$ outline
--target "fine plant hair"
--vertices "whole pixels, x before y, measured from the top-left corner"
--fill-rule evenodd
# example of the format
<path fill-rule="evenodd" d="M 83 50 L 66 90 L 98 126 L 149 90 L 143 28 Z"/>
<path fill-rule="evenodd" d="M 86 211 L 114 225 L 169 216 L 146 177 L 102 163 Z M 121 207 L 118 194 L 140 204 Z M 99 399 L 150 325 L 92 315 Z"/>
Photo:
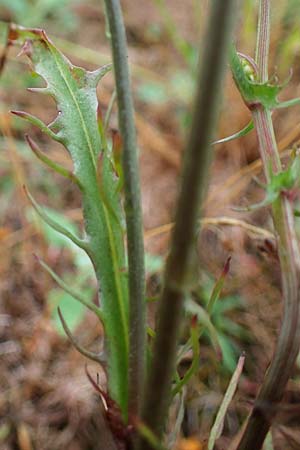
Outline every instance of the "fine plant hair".
<path fill-rule="evenodd" d="M 164 433 L 172 398 L 181 392 L 199 366 L 199 339 L 203 330 L 197 313 L 201 307 L 185 300 L 193 288 L 195 277 L 195 238 L 204 220 L 202 216 L 212 160 L 212 143 L 222 143 L 243 136 L 255 128 L 266 181 L 266 196 L 264 201 L 247 209 L 271 206 L 281 268 L 284 309 L 281 330 L 272 360 L 252 410 L 235 449 L 240 450 L 261 449 L 293 369 L 300 344 L 299 287 L 300 257 L 294 224 L 293 191 L 299 184 L 300 158 L 293 154 L 287 169 L 283 169 L 275 140 L 271 114 L 273 110 L 300 103 L 298 98 L 282 103 L 276 98 L 283 86 L 269 82 L 268 63 L 270 32 L 270 0 L 259 0 L 259 18 L 255 59 L 238 53 L 231 41 L 239 2 L 235 0 L 212 0 L 197 78 L 197 93 L 195 97 L 191 127 L 186 145 L 174 227 L 164 274 L 162 291 L 159 301 L 155 331 L 150 329 L 153 346 L 147 346 L 144 246 L 138 158 L 125 29 L 119 0 L 104 0 L 108 31 L 112 52 L 113 65 L 107 65 L 91 72 L 73 65 L 54 45 L 43 30 L 11 25 L 8 32 L 8 44 L 22 46 L 21 54 L 28 57 L 33 68 L 45 81 L 45 87 L 32 90 L 54 97 L 58 112 L 56 119 L 47 125 L 27 112 L 11 111 L 17 116 L 37 127 L 47 136 L 65 147 L 72 159 L 74 168 L 71 172 L 50 159 L 27 134 L 27 143 L 40 161 L 75 185 L 81 198 L 84 223 L 84 233 L 80 237 L 55 220 L 38 204 L 28 187 L 24 187 L 30 204 L 48 225 L 69 239 L 87 254 L 93 266 L 99 287 L 99 306 L 91 302 L 61 279 L 45 262 L 37 258 L 41 265 L 61 288 L 95 314 L 105 329 L 105 354 L 94 353 L 82 347 L 72 334 L 65 319 L 63 309 L 58 312 L 62 325 L 73 346 L 86 357 L 105 367 L 107 378 L 107 392 L 97 385 L 86 367 L 87 377 L 102 400 L 100 448 L 107 450 L 125 449 L 146 450 L 164 449 Z M 214 141 L 221 101 L 225 70 L 228 60 L 236 86 L 252 115 L 252 121 L 242 130 L 227 138 Z M 177 374 L 178 336 L 184 309 L 191 312 L 191 335 L 186 347 L 193 352 L 192 364 L 181 380 Z M 208 449 L 212 450 L 223 429 L 224 418 L 237 386 L 246 357 L 242 353 L 215 420 L 208 442 Z M 97 115 L 98 104 L 96 86 L 113 67 L 116 89 L 112 97 L 106 118 L 102 121 Z M 107 137 L 106 130 L 115 96 L 117 100 L 122 154 Z M 216 283 L 205 313 L 209 324 L 209 316 L 220 294 L 230 263 L 229 257 Z M 179 50 L 186 55 L 186 45 L 176 36 Z"/>

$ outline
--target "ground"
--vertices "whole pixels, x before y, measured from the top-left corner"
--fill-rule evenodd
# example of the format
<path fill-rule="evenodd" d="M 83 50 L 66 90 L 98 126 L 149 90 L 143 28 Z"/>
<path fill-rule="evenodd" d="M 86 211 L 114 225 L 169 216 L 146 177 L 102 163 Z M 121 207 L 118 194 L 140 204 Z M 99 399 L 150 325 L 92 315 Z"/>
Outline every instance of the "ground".
<path fill-rule="evenodd" d="M 67 165 L 71 163 L 61 148 L 48 141 L 32 127 L 27 127 L 9 113 L 11 109 L 27 110 L 48 122 L 55 116 L 55 106 L 51 100 L 25 90 L 33 81 L 24 58 L 16 58 L 17 51 L 11 48 L 0 82 L 1 107 L 0 114 L 1 137 L 0 164 L 1 211 L 0 228 L 0 350 L 1 362 L 0 385 L 0 446 L 4 449 L 97 450 L 99 400 L 85 374 L 85 360 L 70 344 L 58 327 L 55 306 L 59 296 L 67 310 L 69 304 L 46 273 L 42 270 L 33 254 L 38 254 L 60 275 L 71 280 L 76 278 L 81 288 L 93 296 L 96 291 L 95 281 L 85 262 L 67 245 L 49 233 L 33 215 L 23 191 L 22 185 L 28 185 L 40 202 L 58 210 L 80 227 L 81 219 L 79 193 L 67 181 L 52 175 L 35 160 L 24 143 L 24 133 L 28 131 L 55 160 Z M 226 306 L 214 315 L 215 325 L 224 342 L 223 357 L 228 360 L 225 365 L 216 355 L 207 336 L 201 342 L 201 368 L 186 390 L 183 430 L 187 437 L 195 435 L 199 445 L 205 442 L 215 414 L 239 354 L 246 350 L 245 368 L 218 447 L 227 448 L 251 405 L 272 355 L 281 317 L 280 275 L 269 208 L 252 213 L 236 213 L 231 207 L 255 202 L 264 195 L 253 179 L 254 174 L 263 180 L 255 133 L 243 138 L 212 148 L 215 158 L 211 173 L 203 217 L 216 219 L 204 224 L 197 246 L 201 292 L 203 298 L 208 295 L 228 256 L 232 257 L 230 270 L 221 296 Z M 203 41 L 203 32 L 208 1 L 203 2 L 201 11 L 194 0 L 166 2 L 176 26 L 170 29 L 162 11 L 152 2 L 140 1 L 138 9 L 134 0 L 122 1 L 127 29 L 139 146 L 146 250 L 149 257 L 147 284 L 149 295 L 156 295 L 161 285 L 162 261 L 167 254 L 170 227 L 161 227 L 172 222 L 183 153 L 188 129 L 196 64 L 181 53 L 177 34 L 195 50 Z M 53 40 L 73 62 L 90 69 L 110 60 L 109 47 L 105 33 L 105 20 L 100 1 L 72 2 L 70 9 L 73 16 L 46 14 L 38 25 L 47 29 Z M 273 16 L 270 73 L 277 71 L 280 79 L 285 79 L 293 65 L 293 76 L 284 94 L 285 99 L 299 95 L 299 40 L 292 40 L 297 17 L 287 16 L 287 1 L 277 3 Z M 273 427 L 275 450 L 300 448 L 298 408 L 300 390 L 298 364 Z M 242 128 L 249 119 L 248 111 L 241 101 L 228 72 L 217 137 L 224 137 Z M 300 139 L 299 107 L 273 114 L 279 148 L 285 158 Z M 102 330 L 93 314 L 79 310 L 72 328 L 84 347 L 97 350 L 102 343 Z M 240 18 L 237 34 L 240 51 L 252 53 L 254 45 L 255 6 L 248 0 L 243 8 L 248 9 L 247 19 Z M 113 88 L 113 77 L 108 75 L 98 89 L 100 109 L 105 114 Z M 16 20 L 12 9 L 6 7 L 0 13 L 1 20 Z M 92 373 L 99 372 L 100 382 L 105 385 L 105 376 L 99 365 L 88 363 Z M 117 116 L 114 108 L 111 119 L 111 128 L 117 128 Z M 58 20 L 68 20 L 75 27 L 58 26 Z M 258 227 L 249 231 L 244 222 Z M 27 23 L 36 18 L 24 17 Z"/>

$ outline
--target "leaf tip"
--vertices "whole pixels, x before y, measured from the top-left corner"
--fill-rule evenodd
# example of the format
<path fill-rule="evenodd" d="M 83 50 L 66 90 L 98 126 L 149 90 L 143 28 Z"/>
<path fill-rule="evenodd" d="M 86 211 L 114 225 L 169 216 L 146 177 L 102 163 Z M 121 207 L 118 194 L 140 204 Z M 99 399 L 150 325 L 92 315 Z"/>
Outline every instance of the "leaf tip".
<path fill-rule="evenodd" d="M 26 141 L 27 141 L 28 144 L 32 151 L 36 154 L 38 153 L 38 148 L 36 144 L 32 138 L 26 133 L 24 136 Z"/>
<path fill-rule="evenodd" d="M 222 273 L 221 277 L 226 277 L 229 272 L 230 268 L 230 266 L 232 258 L 233 257 L 229 256 L 228 257 L 225 263 Z"/>
<path fill-rule="evenodd" d="M 19 117 L 23 118 L 26 114 L 24 111 L 10 110 L 10 113 Z"/>

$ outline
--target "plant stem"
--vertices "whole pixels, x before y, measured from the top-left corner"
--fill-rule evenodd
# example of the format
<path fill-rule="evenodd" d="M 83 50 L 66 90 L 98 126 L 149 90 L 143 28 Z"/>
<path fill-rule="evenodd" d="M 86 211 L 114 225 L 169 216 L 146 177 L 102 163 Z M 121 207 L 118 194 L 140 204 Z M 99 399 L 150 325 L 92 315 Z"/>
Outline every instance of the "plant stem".
<path fill-rule="evenodd" d="M 195 102 L 192 126 L 190 136 L 186 150 L 183 171 L 183 178 L 177 208 L 176 221 L 172 237 L 171 248 L 166 267 L 163 291 L 158 313 L 157 335 L 154 343 L 153 360 L 147 383 L 142 420 L 160 440 L 166 420 L 170 400 L 171 386 L 175 365 L 178 332 L 182 318 L 184 297 L 191 287 L 191 269 L 193 261 L 196 231 L 199 221 L 199 215 L 205 195 L 212 153 L 210 143 L 212 141 L 217 121 L 217 113 L 219 108 L 221 89 L 231 33 L 233 26 L 233 18 L 236 4 L 234 0 L 214 0 L 212 4 L 211 14 L 208 25 L 201 68 L 198 79 L 198 91 Z M 143 441 L 140 446 L 143 450 L 147 450 L 152 448 L 150 443 Z"/>
<path fill-rule="evenodd" d="M 143 233 L 141 200 L 135 125 L 134 120 L 134 112 L 129 73 L 127 50 L 127 43 L 121 8 L 119 0 L 105 0 L 106 11 L 110 30 L 118 106 L 119 124 L 123 145 L 122 161 L 124 177 L 125 208 L 127 231 L 127 241 L 129 276 L 129 326 L 130 332 L 129 371 L 129 415 L 138 416 L 140 409 L 140 402 L 144 381 L 145 351 L 146 328 L 145 323 L 145 278 Z"/>
<path fill-rule="evenodd" d="M 298 298 L 299 292 L 300 255 L 295 230 L 292 203 L 286 194 L 282 193 L 279 199 L 274 202 L 272 208 L 274 227 L 277 235 L 278 249 L 282 274 L 282 287 L 284 302 L 284 309 L 281 330 L 272 360 L 256 400 L 241 440 L 238 446 L 238 450 L 260 450 L 276 413 L 276 404 L 281 401 L 287 382 L 291 375 L 300 346 L 300 322 Z M 253 107 L 252 115 L 259 141 L 259 147 L 267 181 L 270 181 L 270 167 L 275 174 L 282 170 L 271 118 L 271 112 L 260 105 Z M 270 24 L 270 0 L 261 0 L 260 5 L 256 60 L 258 67 L 259 82 L 265 82 L 268 78 L 268 63 Z"/>
<path fill-rule="evenodd" d="M 270 32 L 270 0 L 260 0 L 259 3 L 258 24 L 257 37 L 255 58 L 258 68 L 258 75 L 261 81 L 264 82 L 268 80 L 268 60 L 269 54 Z"/>

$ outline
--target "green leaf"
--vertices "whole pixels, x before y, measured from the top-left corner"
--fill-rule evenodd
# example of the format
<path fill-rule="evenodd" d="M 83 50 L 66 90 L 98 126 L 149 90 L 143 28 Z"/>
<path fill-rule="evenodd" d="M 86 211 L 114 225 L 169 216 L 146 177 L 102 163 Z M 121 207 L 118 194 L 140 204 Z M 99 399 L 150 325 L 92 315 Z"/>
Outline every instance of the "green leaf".
<path fill-rule="evenodd" d="M 233 77 L 245 103 L 250 109 L 254 106 L 259 104 L 270 110 L 285 107 L 292 106 L 299 103 L 300 99 L 294 99 L 281 103 L 277 98 L 277 97 L 281 90 L 285 87 L 289 80 L 282 84 L 271 84 L 270 82 L 262 83 L 255 81 L 255 75 L 251 77 L 249 76 L 249 72 L 246 68 L 247 66 L 244 59 L 238 55 L 233 45 L 230 54 L 230 64 Z"/>
<path fill-rule="evenodd" d="M 58 276 L 45 262 L 39 259 L 38 259 L 40 264 L 56 282 L 66 293 L 72 297 L 82 305 L 83 305 L 89 309 L 96 314 L 97 317 L 101 320 L 103 319 L 101 313 L 100 309 L 92 302 L 91 302 L 79 293 L 78 294 L 77 290 L 72 287 Z"/>
<path fill-rule="evenodd" d="M 106 363 L 106 359 L 102 357 L 103 356 L 99 353 L 95 353 L 91 352 L 80 345 L 77 340 L 73 335 L 61 311 L 60 307 L 58 307 L 57 310 L 59 319 L 62 327 L 64 331 L 68 337 L 73 346 L 77 349 L 77 351 L 89 359 L 97 362 L 101 364 Z"/>
<path fill-rule="evenodd" d="M 300 104 L 300 98 L 296 98 L 287 101 L 281 102 L 275 107 L 278 109 L 286 108 L 288 107 L 295 106 Z"/>
<path fill-rule="evenodd" d="M 276 174 L 270 173 L 270 181 L 266 188 L 266 195 L 263 201 L 259 203 L 249 206 L 245 208 L 233 208 L 238 211 L 252 211 L 269 205 L 276 201 L 282 192 L 290 190 L 298 186 L 300 178 L 300 159 L 299 155 L 296 155 L 287 169 L 280 172 Z"/>
<path fill-rule="evenodd" d="M 269 205 L 270 205 L 278 199 L 280 191 L 274 190 L 272 186 L 268 185 L 266 191 L 266 195 L 265 197 L 261 202 L 244 207 L 234 207 L 233 209 L 238 212 L 248 212 L 257 210 Z"/>
<path fill-rule="evenodd" d="M 21 111 L 11 111 L 12 114 L 25 120 L 31 124 L 37 127 L 50 138 L 59 142 L 63 143 L 63 140 L 57 135 L 42 121 L 36 117 L 28 113 Z M 44 88 L 37 88 L 36 91 L 43 93 L 48 91 Z"/>
<path fill-rule="evenodd" d="M 54 230 L 72 241 L 77 246 L 84 250 L 88 249 L 87 241 L 85 241 L 77 237 L 70 229 L 66 228 L 59 222 L 54 219 L 47 214 L 43 208 L 39 205 L 26 188 L 25 187 L 25 192 L 30 202 L 35 210 L 44 221 Z"/>
<path fill-rule="evenodd" d="M 41 151 L 35 142 L 31 139 L 29 135 L 25 135 L 25 137 L 31 149 L 38 159 L 39 159 L 46 165 L 57 173 L 61 175 L 78 185 L 79 189 L 81 187 L 79 182 L 72 172 L 56 163 L 49 158 Z"/>
<path fill-rule="evenodd" d="M 179 393 L 182 389 L 188 382 L 194 374 L 198 369 L 199 365 L 200 349 L 199 338 L 201 332 L 199 326 L 195 323 L 194 318 L 192 318 L 191 331 L 191 338 L 190 338 L 192 346 L 193 355 L 193 359 L 191 364 L 189 368 L 184 375 L 176 384 L 172 391 L 172 395 L 174 396 Z M 195 316 L 196 320 L 197 322 L 197 316 Z"/>
<path fill-rule="evenodd" d="M 220 343 L 218 333 L 209 316 L 207 312 L 201 305 L 190 299 L 187 299 L 185 303 L 185 307 L 189 314 L 196 315 L 199 323 L 208 331 L 209 337 L 216 352 L 218 356 L 222 355 L 222 352 Z"/>
<path fill-rule="evenodd" d="M 231 257 L 228 257 L 226 261 L 223 269 L 221 274 L 217 280 L 212 291 L 207 307 L 207 311 L 209 315 L 210 316 L 211 316 L 214 309 L 216 303 L 219 299 L 225 280 L 230 268 L 230 265 Z"/>
<path fill-rule="evenodd" d="M 46 223 L 37 212 L 35 208 L 31 207 L 26 211 L 27 220 L 38 225 L 46 241 L 52 246 L 56 247 L 57 249 L 66 248 L 74 253 L 78 247 L 69 238 L 59 232 L 55 230 L 51 226 Z M 53 221 L 59 223 L 66 230 L 75 235 L 79 232 L 78 227 L 61 212 L 55 210 L 47 206 L 43 206 L 43 210 L 46 215 Z M 83 250 L 79 249 L 80 253 Z"/>
<path fill-rule="evenodd" d="M 64 311 L 64 315 L 67 322 L 71 331 L 74 331 L 79 324 L 83 320 L 86 309 L 83 305 L 78 302 L 74 302 L 73 297 L 69 294 L 59 289 L 52 289 L 48 295 L 48 302 L 50 306 L 52 313 L 52 320 L 55 327 L 58 332 L 63 335 L 64 331 L 56 311 L 58 305 Z"/>
<path fill-rule="evenodd" d="M 216 328 L 220 330 L 224 331 L 225 335 L 230 335 L 235 337 L 239 339 L 243 338 L 245 339 L 247 335 L 246 329 L 232 320 L 225 316 L 224 317 L 220 316 L 215 321 Z"/>
<path fill-rule="evenodd" d="M 227 137 L 219 139 L 213 142 L 213 145 L 221 144 L 232 141 L 232 140 L 237 139 L 246 135 L 251 132 L 254 128 L 254 125 L 252 119 L 243 129 Z"/>
<path fill-rule="evenodd" d="M 105 66 L 93 72 L 74 66 L 51 42 L 43 30 L 22 28 L 17 26 L 11 26 L 9 38 L 12 43 L 23 45 L 22 53 L 28 56 L 35 72 L 43 78 L 46 84 L 40 92 L 51 95 L 57 104 L 58 114 L 52 124 L 46 125 L 37 119 L 22 114 L 24 118 L 37 126 L 54 139 L 62 143 L 72 157 L 74 169 L 74 175 L 81 185 L 85 232 L 87 245 L 85 249 L 91 259 L 101 290 L 100 301 L 102 314 L 105 321 L 106 344 L 109 357 L 108 370 L 109 394 L 120 406 L 126 420 L 127 414 L 128 392 L 127 384 L 128 370 L 128 296 L 126 275 L 123 270 L 126 265 L 124 245 L 124 231 L 120 225 L 124 220 L 117 188 L 118 183 L 111 160 L 110 151 L 101 140 L 97 119 L 97 101 L 96 87 L 100 79 L 109 71 L 111 66 Z M 101 165 L 101 187 L 97 170 L 100 153 L 102 158 Z"/>
<path fill-rule="evenodd" d="M 218 331 L 218 340 L 220 344 L 222 355 L 222 361 L 224 368 L 226 368 L 231 374 L 234 371 L 236 363 L 236 355 L 238 354 L 239 350 L 237 346 L 234 342 L 232 338 L 228 337 L 228 332 L 227 330 L 226 335 L 219 330 Z"/>

